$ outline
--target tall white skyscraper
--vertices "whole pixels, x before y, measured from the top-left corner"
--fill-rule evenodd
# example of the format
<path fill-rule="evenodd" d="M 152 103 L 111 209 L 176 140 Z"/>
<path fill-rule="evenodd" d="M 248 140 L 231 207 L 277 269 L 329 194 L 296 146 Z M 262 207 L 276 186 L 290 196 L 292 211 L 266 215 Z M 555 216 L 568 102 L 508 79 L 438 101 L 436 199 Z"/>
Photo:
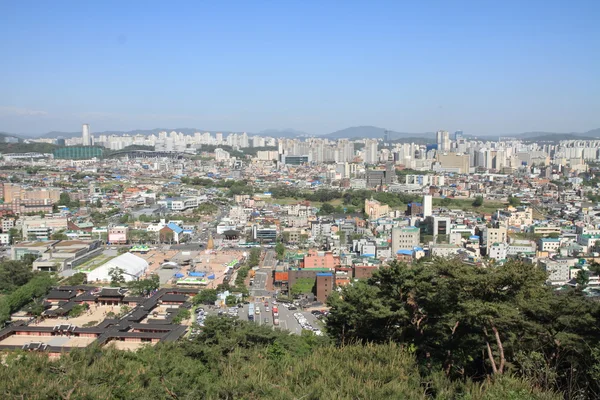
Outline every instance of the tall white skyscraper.
<path fill-rule="evenodd" d="M 365 164 L 374 164 L 378 163 L 378 144 L 377 140 L 371 139 L 366 139 L 365 142 L 364 153 L 363 160 Z"/>
<path fill-rule="evenodd" d="M 437 141 L 438 151 L 441 152 L 446 152 L 450 151 L 450 143 L 449 132 L 445 131 L 438 131 L 436 135 Z"/>
<path fill-rule="evenodd" d="M 430 195 L 424 195 L 423 202 L 423 217 L 427 217 L 432 215 L 432 196 Z"/>
<path fill-rule="evenodd" d="M 85 146 L 91 146 L 92 144 L 91 140 L 90 129 L 89 124 L 83 124 L 82 129 L 82 145 Z"/>

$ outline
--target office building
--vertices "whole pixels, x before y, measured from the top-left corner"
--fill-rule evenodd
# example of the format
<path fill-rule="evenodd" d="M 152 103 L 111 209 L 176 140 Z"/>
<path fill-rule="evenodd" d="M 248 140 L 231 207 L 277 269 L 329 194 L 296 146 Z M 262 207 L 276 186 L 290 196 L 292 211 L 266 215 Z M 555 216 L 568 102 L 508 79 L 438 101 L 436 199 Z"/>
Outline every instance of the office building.
<path fill-rule="evenodd" d="M 395 255 L 400 250 L 411 250 L 415 247 L 419 246 L 420 242 L 420 230 L 415 227 L 396 227 L 392 229 L 392 254 Z"/>

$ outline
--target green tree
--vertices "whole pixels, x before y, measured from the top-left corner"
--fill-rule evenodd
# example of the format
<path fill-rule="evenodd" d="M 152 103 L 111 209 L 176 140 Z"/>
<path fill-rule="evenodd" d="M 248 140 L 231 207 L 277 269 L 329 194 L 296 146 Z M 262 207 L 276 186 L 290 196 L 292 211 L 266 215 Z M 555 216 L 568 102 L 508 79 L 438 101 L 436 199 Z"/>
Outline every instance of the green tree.
<path fill-rule="evenodd" d="M 53 240 L 68 240 L 68 236 L 62 231 L 58 232 L 56 232 L 52 234 L 50 238 Z"/>
<path fill-rule="evenodd" d="M 30 281 L 33 276 L 33 273 L 31 268 L 31 264 L 26 261 L 6 261 L 0 262 L 0 293 L 9 293 Z"/>
<path fill-rule="evenodd" d="M 303 294 L 314 293 L 315 285 L 315 278 L 298 278 L 292 286 L 290 292 L 293 296 L 297 296 Z"/>
<path fill-rule="evenodd" d="M 583 269 L 579 270 L 577 274 L 576 279 L 577 286 L 583 289 L 583 288 L 587 287 L 587 286 L 589 282 L 589 272 L 586 270 Z"/>
<path fill-rule="evenodd" d="M 62 283 L 62 284 L 70 286 L 75 286 L 84 284 L 87 280 L 87 276 L 86 274 L 81 272 L 78 272 L 73 275 L 65 279 Z"/>
<path fill-rule="evenodd" d="M 225 300 L 226 305 L 229 306 L 233 306 L 237 304 L 237 297 L 234 295 L 228 295 Z"/>
<path fill-rule="evenodd" d="M 98 198 L 95 203 L 95 206 L 98 208 L 102 208 L 102 200 L 99 198 Z"/>
<path fill-rule="evenodd" d="M 140 295 L 144 296 L 148 295 L 160 287 L 160 280 L 158 274 L 153 274 L 147 279 L 142 279 L 134 281 L 130 281 L 128 284 L 129 289 L 136 295 Z"/>
<path fill-rule="evenodd" d="M 125 282 L 125 280 L 124 276 L 125 270 L 119 267 L 114 267 L 109 271 L 109 275 L 111 282 L 111 286 L 116 287 L 122 286 L 120 285 Z"/>
<path fill-rule="evenodd" d="M 329 215 L 335 212 L 335 207 L 329 203 L 323 203 L 320 208 L 318 214 L 321 215 Z"/>
<path fill-rule="evenodd" d="M 191 313 L 189 309 L 183 308 L 179 308 L 176 315 L 175 316 L 172 321 L 173 324 L 179 324 L 183 321 L 191 318 Z"/>
<path fill-rule="evenodd" d="M 472 204 L 475 207 L 481 207 L 483 205 L 484 201 L 483 196 L 476 196 L 475 199 Z"/>
<path fill-rule="evenodd" d="M 255 267 L 259 265 L 260 261 L 261 252 L 262 252 L 260 248 L 252 248 L 249 255 L 248 260 L 248 265 L 251 267 Z"/>
<path fill-rule="evenodd" d="M 284 259 L 284 254 L 285 256 L 286 249 L 285 245 L 281 242 L 278 242 L 275 247 L 275 250 L 277 255 L 277 259 L 280 261 Z"/>
<path fill-rule="evenodd" d="M 448 207 L 452 205 L 453 203 L 452 199 L 447 197 L 445 197 L 440 200 L 440 205 L 443 207 Z"/>
<path fill-rule="evenodd" d="M 216 289 L 202 289 L 198 294 L 193 297 L 192 301 L 194 305 L 207 304 L 205 305 L 214 304 L 217 300 L 218 298 Z"/>
<path fill-rule="evenodd" d="M 509 205 L 515 207 L 517 207 L 521 205 L 521 199 L 515 196 L 509 196 L 508 201 Z"/>
<path fill-rule="evenodd" d="M 485 269 L 459 263 L 452 260 L 433 259 L 410 266 L 395 262 L 375 273 L 372 278 L 344 287 L 340 295 L 332 294 L 328 301 L 331 309 L 327 319 L 327 331 L 342 344 L 360 341 L 385 343 L 391 341 L 410 344 L 415 347 L 420 362 L 432 371 L 443 371 L 449 376 L 479 376 L 483 374 L 503 375 L 507 372 L 520 374 L 536 381 L 542 387 L 574 393 L 580 390 L 594 393 L 599 388 L 584 365 L 593 365 L 591 353 L 582 349 L 592 346 L 600 332 L 593 322 L 600 313 L 598 305 L 588 301 L 574 290 L 557 296 L 545 283 L 545 272 L 520 262 L 509 262 L 502 266 Z M 529 363 L 534 359 L 545 360 L 545 372 Z"/>

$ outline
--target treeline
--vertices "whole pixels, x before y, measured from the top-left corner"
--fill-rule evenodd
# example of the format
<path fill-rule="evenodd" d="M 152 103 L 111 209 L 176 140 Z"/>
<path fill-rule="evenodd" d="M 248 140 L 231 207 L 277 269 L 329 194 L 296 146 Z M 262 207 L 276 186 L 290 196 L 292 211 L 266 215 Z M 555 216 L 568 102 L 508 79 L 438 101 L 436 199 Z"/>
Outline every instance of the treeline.
<path fill-rule="evenodd" d="M 49 273 L 41 272 L 35 274 L 27 283 L 14 290 L 10 294 L 0 297 L 0 327 L 3 327 L 6 322 L 10 320 L 11 314 L 25 307 L 29 308 L 33 313 L 37 314 L 41 313 L 43 309 L 42 304 L 43 298 L 56 283 L 56 281 Z"/>
<path fill-rule="evenodd" d="M 467 379 L 481 380 L 491 377 L 515 375 L 531 381 L 538 387 L 563 393 L 565 398 L 600 399 L 600 304 L 585 297 L 583 290 L 585 281 L 576 289 L 557 290 L 546 285 L 546 273 L 536 266 L 519 262 L 511 262 L 495 268 L 479 268 L 452 260 L 430 259 L 411 266 L 396 262 L 376 272 L 372 278 L 344 287 L 339 295 L 335 292 L 329 299 L 330 311 L 327 322 L 327 330 L 340 345 L 351 343 L 384 343 L 395 342 L 414 348 L 419 367 L 428 374 L 442 373 L 450 379 L 461 382 Z"/>
<path fill-rule="evenodd" d="M 254 194 L 254 188 L 247 183 L 249 182 L 242 180 L 213 180 L 208 178 L 192 177 L 194 178 L 186 177 L 181 177 L 181 183 L 210 188 L 210 187 L 223 188 L 227 188 L 228 190 L 226 195 L 230 197 L 236 195 L 246 194 L 250 195 Z"/>
<path fill-rule="evenodd" d="M 54 149 L 58 148 L 58 146 L 52 144 L 46 143 L 28 143 L 20 142 L 18 143 L 0 143 L 0 153 L 27 153 L 31 152 L 44 153 L 52 153 Z"/>
<path fill-rule="evenodd" d="M 402 207 L 411 202 L 422 200 L 422 196 L 405 193 L 375 192 L 370 190 L 352 190 L 342 191 L 330 189 L 319 189 L 313 192 L 309 192 L 287 186 L 280 185 L 268 188 L 274 198 L 291 198 L 326 203 L 338 199 L 342 199 L 344 205 L 349 206 L 353 206 L 360 209 L 364 208 L 364 201 L 371 198 L 395 208 Z"/>
<path fill-rule="evenodd" d="M 410 349 L 393 343 L 337 347 L 330 344 L 327 339 L 310 334 L 298 336 L 230 318 L 207 317 L 202 333 L 194 339 L 144 348 L 136 352 L 120 351 L 110 347 L 102 349 L 95 347 L 74 350 L 51 362 L 44 354 L 17 352 L 6 355 L 0 368 L 1 391 L 4 399 L 48 399 L 52 398 L 91 399 L 101 398 L 126 399 L 301 399 L 307 400 L 348 399 L 503 399 L 558 400 L 561 396 L 533 388 L 527 381 L 505 376 L 481 383 L 475 383 L 469 379 L 454 382 L 440 373 L 429 376 L 421 374 Z"/>

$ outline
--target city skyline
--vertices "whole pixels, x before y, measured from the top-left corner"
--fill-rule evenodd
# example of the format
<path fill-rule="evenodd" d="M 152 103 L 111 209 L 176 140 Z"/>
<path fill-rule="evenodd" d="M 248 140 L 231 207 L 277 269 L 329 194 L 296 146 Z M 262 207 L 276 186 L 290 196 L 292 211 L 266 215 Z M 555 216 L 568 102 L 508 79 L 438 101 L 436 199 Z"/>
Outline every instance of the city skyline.
<path fill-rule="evenodd" d="M 598 2 L 580 1 L 575 8 L 564 2 L 504 2 L 500 5 L 435 3 L 429 6 L 396 4 L 391 2 L 348 4 L 343 8 L 315 3 L 269 6 L 263 4 L 203 5 L 184 3 L 179 7 L 102 4 L 51 4 L 32 8 L 16 3 L 5 6 L 0 31 L 4 36 L 0 50 L 12 60 L 0 66 L 0 85 L 4 90 L 0 106 L 0 131 L 21 134 L 40 134 L 52 131 L 76 131 L 80 123 L 88 122 L 98 131 L 148 129 L 164 126 L 195 126 L 210 130 L 259 132 L 263 130 L 292 128 L 320 136 L 345 127 L 369 124 L 407 132 L 423 132 L 456 126 L 468 133 L 487 135 L 534 131 L 583 132 L 598 128 L 600 55 L 590 49 L 597 48 L 600 36 L 595 20 L 600 10 Z"/>

